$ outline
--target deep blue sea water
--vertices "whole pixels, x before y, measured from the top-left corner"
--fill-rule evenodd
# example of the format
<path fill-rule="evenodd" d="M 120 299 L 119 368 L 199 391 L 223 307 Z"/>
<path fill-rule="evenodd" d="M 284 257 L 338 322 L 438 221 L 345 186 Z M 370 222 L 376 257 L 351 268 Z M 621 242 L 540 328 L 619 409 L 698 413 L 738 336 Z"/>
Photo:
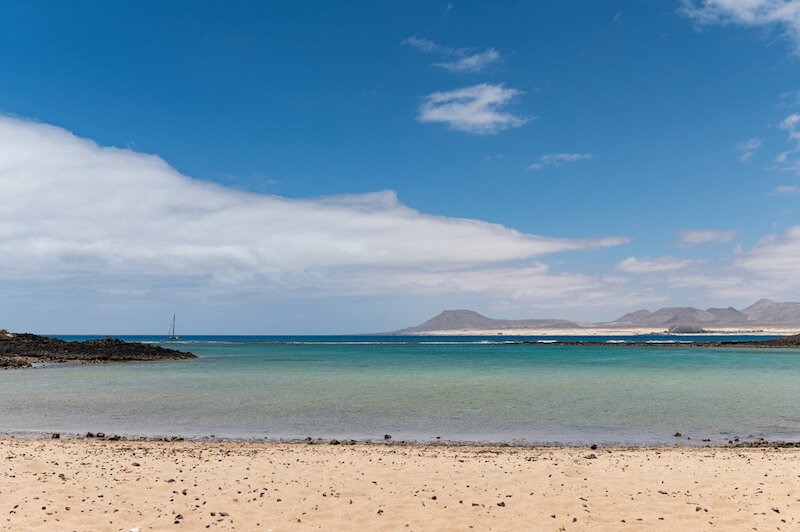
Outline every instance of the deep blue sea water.
<path fill-rule="evenodd" d="M 800 439 L 800 350 L 720 349 L 660 345 L 628 346 L 613 343 L 603 346 L 521 345 L 504 342 L 533 337 L 188 337 L 168 343 L 161 337 L 123 337 L 195 352 L 199 360 L 110 365 L 71 365 L 0 372 L 0 432 L 49 431 L 71 432 L 100 431 L 130 435 L 165 435 L 264 438 L 332 438 L 381 439 L 386 432 L 396 439 L 585 443 L 699 443 L 706 437 L 717 443 L 733 438 Z M 685 341 L 696 337 L 648 336 L 636 340 Z M 632 337 L 586 337 L 592 340 L 618 342 Z M 547 342 L 558 337 L 538 337 Z"/>

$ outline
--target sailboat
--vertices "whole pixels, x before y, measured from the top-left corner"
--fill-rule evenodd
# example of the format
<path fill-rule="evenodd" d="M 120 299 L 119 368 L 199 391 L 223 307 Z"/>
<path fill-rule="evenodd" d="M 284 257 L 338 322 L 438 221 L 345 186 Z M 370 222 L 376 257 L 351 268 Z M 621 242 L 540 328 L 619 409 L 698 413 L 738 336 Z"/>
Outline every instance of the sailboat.
<path fill-rule="evenodd" d="M 171 340 L 179 340 L 180 336 L 176 335 L 175 329 L 175 325 L 176 317 L 174 313 L 170 331 L 168 337 Z"/>

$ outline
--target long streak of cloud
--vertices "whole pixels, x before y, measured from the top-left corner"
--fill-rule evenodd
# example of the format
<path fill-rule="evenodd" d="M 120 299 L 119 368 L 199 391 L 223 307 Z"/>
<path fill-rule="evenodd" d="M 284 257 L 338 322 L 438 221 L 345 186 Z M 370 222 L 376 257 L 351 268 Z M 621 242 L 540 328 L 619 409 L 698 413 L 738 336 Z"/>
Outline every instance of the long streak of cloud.
<path fill-rule="evenodd" d="M 617 245 L 626 239 L 575 240 L 531 235 L 484 221 L 424 214 L 400 203 L 393 191 L 300 200 L 240 191 L 183 176 L 159 157 L 116 148 L 101 147 L 61 128 L 0 115 L 0 280 L 49 280 L 75 277 L 88 278 L 191 278 L 218 286 L 251 286 L 312 291 L 322 286 L 331 293 L 352 293 L 355 288 L 370 293 L 399 291 L 398 280 L 424 291 L 491 291 L 491 278 L 479 272 L 517 268 L 517 279 L 526 272 L 533 283 L 543 284 L 555 276 L 540 268 L 510 266 L 552 253 Z M 586 278 L 566 276 L 562 282 L 586 286 Z"/>

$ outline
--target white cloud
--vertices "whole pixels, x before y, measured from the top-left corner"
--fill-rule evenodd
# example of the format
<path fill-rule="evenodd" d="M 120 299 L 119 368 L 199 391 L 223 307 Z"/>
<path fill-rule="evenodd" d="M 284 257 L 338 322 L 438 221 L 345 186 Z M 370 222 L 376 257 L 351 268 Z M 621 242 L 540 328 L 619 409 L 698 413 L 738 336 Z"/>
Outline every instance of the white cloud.
<path fill-rule="evenodd" d="M 481 72 L 485 70 L 500 59 L 500 54 L 494 49 L 488 49 L 486 51 L 470 55 L 451 61 L 445 61 L 434 64 L 452 72 Z"/>
<path fill-rule="evenodd" d="M 788 116 L 779 124 L 780 129 L 787 131 L 788 140 L 795 145 L 790 149 L 779 153 L 775 158 L 778 168 L 785 171 L 790 171 L 800 173 L 800 160 L 795 156 L 800 150 L 800 114 L 796 113 Z"/>
<path fill-rule="evenodd" d="M 756 151 L 761 147 L 763 143 L 762 139 L 758 138 L 751 138 L 747 140 L 742 142 L 737 145 L 737 149 L 740 153 L 739 160 L 746 163 L 750 162 L 753 154 Z"/>
<path fill-rule="evenodd" d="M 797 193 L 800 188 L 796 185 L 780 185 L 782 186 L 775 187 L 772 192 L 774 194 L 781 195 Z"/>
<path fill-rule="evenodd" d="M 118 303 L 118 299 L 189 298 L 196 302 L 259 301 L 263 298 L 321 298 L 430 296 L 447 302 L 453 297 L 473 297 L 505 306 L 523 317 L 535 309 L 544 317 L 549 309 L 565 309 L 568 317 L 593 309 L 601 316 L 655 302 L 685 304 L 680 293 L 730 304 L 748 304 L 747 298 L 800 298 L 800 225 L 717 262 L 669 257 L 627 257 L 608 271 L 571 272 L 566 264 L 554 268 L 541 262 L 548 254 L 571 250 L 586 250 L 625 243 L 623 238 L 575 240 L 525 234 L 503 226 L 482 221 L 423 214 L 401 203 L 392 191 L 297 200 L 238 190 L 185 177 L 159 158 L 125 149 L 99 147 L 60 128 L 0 115 L 0 299 L 22 291 L 67 301 Z M 684 232 L 684 243 L 724 242 L 733 239 L 737 232 L 704 229 Z"/>
<path fill-rule="evenodd" d="M 413 36 L 404 40 L 402 44 L 413 48 L 421 52 L 440 56 L 443 60 L 433 64 L 452 72 L 467 73 L 476 73 L 484 71 L 501 59 L 500 53 L 492 47 L 480 52 L 470 48 L 454 48 L 441 45 L 431 40 Z"/>
<path fill-rule="evenodd" d="M 800 120 L 800 114 L 796 113 L 791 115 L 790 115 L 783 120 L 780 125 L 781 129 L 788 131 L 789 139 L 795 141 L 800 142 Z"/>
<path fill-rule="evenodd" d="M 789 227 L 783 234 L 775 234 L 767 236 L 749 250 L 738 249 L 730 261 L 717 262 L 692 265 L 688 271 L 679 271 L 660 280 L 670 290 L 685 289 L 705 299 L 712 298 L 723 304 L 748 304 L 757 299 L 765 297 L 786 301 L 800 300 L 800 226 Z"/>
<path fill-rule="evenodd" d="M 414 48 L 421 52 L 428 53 L 436 53 L 446 55 L 451 55 L 459 53 L 465 53 L 466 49 L 454 49 L 442 46 L 429 39 L 424 38 L 420 38 L 416 36 L 411 36 L 403 41 L 401 44 L 413 47 Z"/>
<path fill-rule="evenodd" d="M 553 166 L 558 167 L 565 163 L 587 160 L 593 158 L 592 154 L 584 153 L 551 153 L 539 157 L 536 163 L 531 164 L 528 168 L 534 170 L 541 170 L 547 166 Z"/>
<path fill-rule="evenodd" d="M 782 283 L 776 287 L 786 289 L 800 286 L 800 226 L 789 227 L 782 235 L 771 235 L 763 239 L 752 249 L 736 260 L 737 266 L 761 278 L 765 278 L 775 283 Z"/>
<path fill-rule="evenodd" d="M 451 91 L 433 93 L 425 97 L 419 111 L 418 120 L 422 122 L 439 122 L 448 124 L 450 128 L 475 134 L 493 134 L 508 128 L 521 126 L 529 120 L 503 110 L 512 99 L 523 93 L 515 89 L 506 88 L 502 85 L 484 83 Z"/>
<path fill-rule="evenodd" d="M 800 2 L 795 0 L 684 0 L 682 11 L 694 20 L 703 25 L 726 25 L 731 24 L 749 27 L 756 27 L 775 28 L 782 32 L 792 43 L 796 52 L 800 52 Z"/>
<path fill-rule="evenodd" d="M 724 243 L 732 241 L 739 232 L 732 230 L 696 229 L 698 230 L 685 230 L 680 233 L 681 243 L 687 245 L 693 245 L 713 242 L 716 243 Z"/>
<path fill-rule="evenodd" d="M 575 240 L 531 235 L 484 221 L 423 214 L 402 204 L 391 191 L 310 199 L 293 199 L 241 191 L 183 176 L 158 157 L 124 149 L 100 147 L 61 128 L 0 115 L 0 281 L 33 282 L 67 280 L 66 287 L 124 279 L 127 287 L 179 284 L 218 290 L 259 290 L 338 294 L 369 293 L 405 293 L 409 286 L 426 293 L 448 290 L 463 292 L 538 289 L 552 285 L 564 290 L 580 290 L 596 281 L 576 274 L 554 274 L 530 259 L 561 251 L 601 248 L 627 242 L 622 238 Z M 520 286 L 513 288 L 508 278 L 515 279 Z"/>
<path fill-rule="evenodd" d="M 616 269 L 625 273 L 644 274 L 670 272 L 680 270 L 685 268 L 695 261 L 689 260 L 683 260 L 670 256 L 664 256 L 659 258 L 641 257 L 628 257 L 617 264 Z"/>

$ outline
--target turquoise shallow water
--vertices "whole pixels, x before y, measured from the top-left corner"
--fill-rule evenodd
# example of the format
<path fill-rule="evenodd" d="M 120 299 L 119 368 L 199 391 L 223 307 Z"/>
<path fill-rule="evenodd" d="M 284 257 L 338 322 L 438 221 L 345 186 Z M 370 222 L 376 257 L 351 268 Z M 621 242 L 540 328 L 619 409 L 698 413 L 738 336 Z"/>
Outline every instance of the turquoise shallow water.
<path fill-rule="evenodd" d="M 306 437 L 380 439 L 386 432 L 400 439 L 589 443 L 699 443 L 703 437 L 721 443 L 734 436 L 800 439 L 800 350 L 726 349 L 671 347 L 516 345 L 472 342 L 408 343 L 363 343 L 368 338 L 290 343 L 205 338 L 171 346 L 195 352 L 200 360 L 116 365 L 51 367 L 0 372 L 0 431 L 104 432 L 134 435 L 161 435 L 288 438 Z M 672 436 L 677 430 L 684 434 L 682 441 Z"/>

